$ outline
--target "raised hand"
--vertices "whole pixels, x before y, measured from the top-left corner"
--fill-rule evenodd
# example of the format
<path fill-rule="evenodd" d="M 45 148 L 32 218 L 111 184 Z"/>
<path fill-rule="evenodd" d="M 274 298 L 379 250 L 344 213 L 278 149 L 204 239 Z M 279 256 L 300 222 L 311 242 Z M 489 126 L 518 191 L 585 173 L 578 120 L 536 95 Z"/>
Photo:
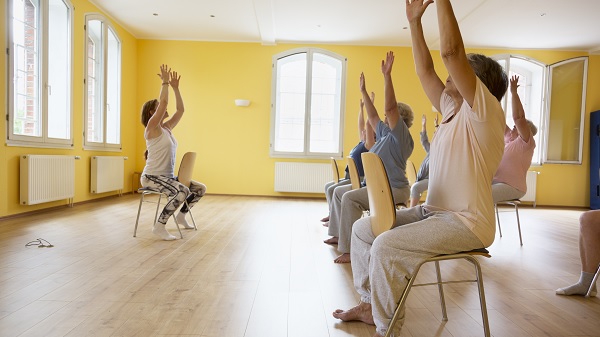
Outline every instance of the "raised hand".
<path fill-rule="evenodd" d="M 160 66 L 160 74 L 157 74 L 161 79 L 163 83 L 168 83 L 171 70 L 166 64 L 164 64 Z"/>
<path fill-rule="evenodd" d="M 518 83 L 519 79 L 519 76 L 517 75 L 513 75 L 510 80 L 510 87 L 511 93 L 515 93 L 517 92 L 517 88 L 519 87 Z"/>
<path fill-rule="evenodd" d="M 364 74 L 365 73 L 361 72 L 359 83 L 360 91 L 366 91 L 366 86 Z"/>
<path fill-rule="evenodd" d="M 375 99 L 375 92 L 372 91 L 370 97 L 372 102 L 374 103 Z"/>
<path fill-rule="evenodd" d="M 413 22 L 413 20 L 420 20 L 424 13 L 427 7 L 435 1 L 431 0 L 425 1 L 421 0 L 406 0 L 406 10 L 407 18 L 409 22 Z"/>
<path fill-rule="evenodd" d="M 422 126 L 425 127 L 426 125 L 426 116 L 424 113 L 422 116 Z"/>
<path fill-rule="evenodd" d="M 170 80 L 169 82 L 172 88 L 174 89 L 178 89 L 180 77 L 176 71 L 174 71 L 170 73 Z"/>
<path fill-rule="evenodd" d="M 390 75 L 391 73 L 394 60 L 394 55 L 392 51 L 389 51 L 386 56 L 386 60 L 382 60 L 382 66 L 381 64 L 382 73 L 385 75 Z"/>

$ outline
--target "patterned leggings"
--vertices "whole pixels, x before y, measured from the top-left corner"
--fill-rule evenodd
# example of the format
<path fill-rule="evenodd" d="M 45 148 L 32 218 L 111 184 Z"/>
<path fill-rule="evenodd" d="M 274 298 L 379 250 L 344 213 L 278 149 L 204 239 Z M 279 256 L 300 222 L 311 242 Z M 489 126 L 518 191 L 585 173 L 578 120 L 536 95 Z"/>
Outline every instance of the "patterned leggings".
<path fill-rule="evenodd" d="M 165 224 L 178 208 L 183 204 L 180 211 L 184 213 L 188 212 L 188 209 L 184 203 L 185 199 L 191 209 L 204 195 L 206 191 L 206 186 L 203 184 L 192 180 L 189 187 L 182 184 L 175 178 L 170 178 L 165 176 L 145 175 L 141 177 L 141 185 L 144 187 L 148 187 L 156 189 L 168 195 L 170 200 L 166 205 L 158 219 L 161 224 Z"/>

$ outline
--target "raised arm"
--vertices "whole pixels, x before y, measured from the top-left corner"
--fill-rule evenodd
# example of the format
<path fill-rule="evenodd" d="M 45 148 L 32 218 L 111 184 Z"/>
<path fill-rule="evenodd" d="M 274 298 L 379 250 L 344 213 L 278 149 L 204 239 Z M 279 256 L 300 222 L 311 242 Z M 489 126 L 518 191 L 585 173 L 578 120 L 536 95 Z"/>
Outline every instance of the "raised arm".
<path fill-rule="evenodd" d="M 152 116 L 148 121 L 145 131 L 145 138 L 149 139 L 157 137 L 160 133 L 159 127 L 164 118 L 167 109 L 168 101 L 168 94 L 169 78 L 170 70 L 167 65 L 163 64 L 160 68 L 160 74 L 158 74 L 162 81 L 161 88 L 159 96 L 159 103 L 156 110 Z"/>
<path fill-rule="evenodd" d="M 376 130 L 378 124 L 381 120 L 374 105 L 369 96 L 366 89 L 366 85 L 365 80 L 364 73 L 361 73 L 359 85 L 360 85 L 360 89 L 367 114 L 367 121 L 373 130 Z"/>
<path fill-rule="evenodd" d="M 184 106 L 183 102 L 179 88 L 180 77 L 177 72 L 173 71 L 170 75 L 170 84 L 173 89 L 175 95 L 176 101 L 176 112 L 168 121 L 164 123 L 166 127 L 172 130 L 179 122 L 184 112 Z"/>
<path fill-rule="evenodd" d="M 427 133 L 426 127 L 426 123 L 427 119 L 425 114 L 423 114 L 422 117 L 422 128 L 420 138 L 421 144 L 427 153 L 429 153 L 430 149 L 430 144 Z"/>
<path fill-rule="evenodd" d="M 451 5 L 450 0 L 436 0 L 439 30 L 440 34 L 440 54 L 452 80 L 458 91 L 472 108 L 476 89 L 476 76 L 468 61 L 459 27 Z"/>
<path fill-rule="evenodd" d="M 517 90 L 519 86 L 518 83 L 519 77 L 515 75 L 510 78 L 510 88 L 512 96 L 512 117 L 520 137 L 526 142 L 528 142 L 531 135 L 531 130 L 527 121 L 525 117 L 525 113 L 519 96 Z"/>
<path fill-rule="evenodd" d="M 424 37 L 421 19 L 426 9 L 434 1 L 412 0 L 406 0 L 406 10 L 411 32 L 412 48 L 416 72 L 423 88 L 432 105 L 440 112 L 440 97 L 445 88 L 444 84 L 435 71 L 432 58 Z"/>
<path fill-rule="evenodd" d="M 394 129 L 397 123 L 400 118 L 397 105 L 397 101 L 395 95 L 391 74 L 392 69 L 394 60 L 394 55 L 391 51 L 386 54 L 386 60 L 382 61 L 381 69 L 384 76 L 384 106 L 387 119 L 390 129 Z"/>
<path fill-rule="evenodd" d="M 364 133 L 365 131 L 365 146 L 367 150 L 370 150 L 375 143 L 375 132 L 373 128 L 370 124 L 371 123 L 366 123 Z M 371 91 L 371 103 L 374 104 L 375 97 L 375 93 Z"/>
<path fill-rule="evenodd" d="M 361 98 L 360 101 L 360 109 L 358 115 L 358 127 L 359 137 L 360 141 L 365 142 L 366 138 L 365 122 L 364 117 L 364 102 Z"/>

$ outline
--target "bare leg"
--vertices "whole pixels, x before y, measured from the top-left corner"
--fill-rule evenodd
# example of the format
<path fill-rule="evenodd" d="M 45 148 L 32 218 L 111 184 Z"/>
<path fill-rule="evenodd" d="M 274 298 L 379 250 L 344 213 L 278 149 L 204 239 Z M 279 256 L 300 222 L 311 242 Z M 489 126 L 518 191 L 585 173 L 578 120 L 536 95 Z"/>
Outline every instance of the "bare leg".
<path fill-rule="evenodd" d="M 356 306 L 347 310 L 336 309 L 333 313 L 333 317 L 340 319 L 343 321 L 360 321 L 370 325 L 374 325 L 373 317 L 370 303 L 361 302 Z"/>
<path fill-rule="evenodd" d="M 410 207 L 414 207 L 414 206 L 418 205 L 419 199 L 421 198 L 411 197 L 410 200 Z"/>
<path fill-rule="evenodd" d="M 334 260 L 335 263 L 349 263 L 351 262 L 351 258 L 350 253 L 344 253 L 340 255 L 335 259 Z"/>
<path fill-rule="evenodd" d="M 324 240 L 324 243 L 333 245 L 338 243 L 338 237 L 332 237 L 326 240 Z"/>
<path fill-rule="evenodd" d="M 322 222 L 328 222 L 329 220 L 329 215 L 325 217 L 320 220 Z"/>

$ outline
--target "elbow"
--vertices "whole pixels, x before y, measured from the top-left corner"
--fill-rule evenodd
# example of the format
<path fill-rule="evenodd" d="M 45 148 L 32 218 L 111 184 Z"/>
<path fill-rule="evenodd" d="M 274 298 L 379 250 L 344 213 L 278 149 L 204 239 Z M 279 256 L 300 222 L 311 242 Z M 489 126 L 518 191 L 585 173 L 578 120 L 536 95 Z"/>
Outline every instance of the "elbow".
<path fill-rule="evenodd" d="M 459 54 L 458 48 L 453 47 L 455 48 L 443 48 L 440 52 L 442 58 L 445 64 L 446 63 L 451 62 L 457 59 L 460 53 Z"/>

